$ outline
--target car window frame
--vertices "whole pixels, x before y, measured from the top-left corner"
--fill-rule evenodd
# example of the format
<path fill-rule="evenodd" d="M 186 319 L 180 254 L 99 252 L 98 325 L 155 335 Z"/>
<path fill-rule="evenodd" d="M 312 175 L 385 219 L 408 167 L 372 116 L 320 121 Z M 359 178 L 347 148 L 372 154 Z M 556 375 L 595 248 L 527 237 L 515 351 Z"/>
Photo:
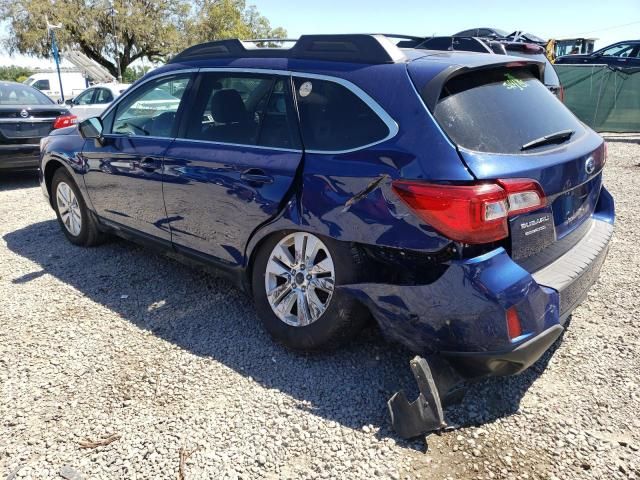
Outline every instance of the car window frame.
<path fill-rule="evenodd" d="M 190 102 L 192 97 L 194 80 L 199 69 L 180 69 L 172 70 L 151 76 L 141 81 L 130 87 L 123 93 L 113 100 L 98 118 L 101 120 L 103 128 L 103 136 L 110 138 L 119 137 L 130 137 L 150 139 L 175 139 L 180 127 L 182 124 L 182 118 L 185 108 Z M 146 136 L 139 135 L 135 136 L 122 133 L 114 133 L 112 130 L 118 108 L 132 95 L 136 94 L 139 89 L 146 86 L 150 83 L 166 77 L 171 77 L 186 76 L 190 77 L 184 92 L 181 98 L 170 137 Z"/>
<path fill-rule="evenodd" d="M 299 131 L 299 124 L 298 111 L 295 103 L 291 81 L 291 72 L 262 69 L 248 69 L 207 67 L 200 69 L 194 80 L 190 97 L 186 100 L 188 105 L 185 109 L 191 111 L 193 105 L 200 93 L 201 84 L 205 74 L 211 73 L 220 74 L 255 76 L 260 77 L 269 77 L 272 82 L 271 90 L 279 80 L 285 81 L 285 90 L 286 100 L 288 104 L 287 108 L 291 108 L 292 117 L 287 116 L 287 121 L 294 124 L 288 126 L 297 137 L 298 144 L 302 146 L 302 141 Z M 176 137 L 176 139 L 182 142 L 207 143 L 215 145 L 243 147 L 255 149 L 261 149 L 287 152 L 302 153 L 304 148 L 293 148 L 269 146 L 257 144 L 224 142 L 213 140 L 187 138 L 186 133 L 190 125 L 189 119 L 185 117 L 181 121 Z M 259 130 L 256 142 L 260 140 L 264 118 L 263 117 Z"/>
<path fill-rule="evenodd" d="M 327 150 L 305 149 L 303 145 L 302 149 L 291 149 L 253 145 L 246 145 L 238 144 L 237 146 L 283 151 L 301 152 L 313 154 L 334 155 L 350 153 L 363 150 L 390 140 L 398 134 L 400 127 L 393 117 L 376 101 L 362 89 L 350 81 L 343 78 L 330 75 L 318 74 L 277 69 L 219 67 L 204 67 L 202 68 L 193 68 L 175 69 L 152 75 L 128 88 L 125 92 L 116 98 L 100 116 L 106 136 L 119 135 L 125 135 L 111 133 L 116 110 L 121 103 L 143 86 L 162 77 L 190 74 L 191 79 L 181 100 L 176 119 L 178 126 L 174 138 L 178 138 L 183 124 L 183 113 L 187 106 L 191 104 L 196 93 L 194 83 L 197 73 L 216 72 L 266 74 L 289 77 L 292 83 L 294 77 L 310 78 L 335 82 L 350 90 L 372 109 L 388 127 L 390 133 L 384 138 L 375 142 L 345 150 Z M 299 129 L 299 114 L 294 91 L 291 87 L 291 95 L 296 111 L 296 120 Z M 198 142 L 209 142 L 205 140 L 195 140 L 180 138 L 181 141 Z M 154 138 L 149 136 L 139 138 Z"/>
<path fill-rule="evenodd" d="M 335 83 L 344 87 L 366 104 L 379 118 L 387 127 L 389 132 L 384 138 L 364 145 L 354 147 L 349 149 L 335 150 L 304 149 L 305 153 L 335 155 L 355 152 L 366 149 L 385 142 L 395 137 L 399 131 L 399 124 L 388 114 L 384 108 L 362 89 L 353 83 L 343 78 L 319 74 L 315 74 L 303 72 L 292 72 L 292 77 L 314 79 L 331 82 Z M 294 90 L 294 100 L 296 97 Z"/>

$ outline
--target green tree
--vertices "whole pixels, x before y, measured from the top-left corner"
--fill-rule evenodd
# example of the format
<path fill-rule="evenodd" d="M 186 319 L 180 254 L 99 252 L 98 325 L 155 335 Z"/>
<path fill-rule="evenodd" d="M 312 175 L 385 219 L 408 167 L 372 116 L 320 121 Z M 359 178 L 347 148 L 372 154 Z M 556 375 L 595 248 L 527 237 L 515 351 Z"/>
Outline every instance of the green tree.
<path fill-rule="evenodd" d="M 268 19 L 259 13 L 254 5 L 247 6 L 245 0 L 198 0 L 194 8 L 194 15 L 188 20 L 187 35 L 188 44 L 192 44 L 228 38 L 248 39 L 253 38 L 286 38 L 287 32 L 283 27 L 272 28 Z"/>
<path fill-rule="evenodd" d="M 2 66 L 0 69 L 0 80 L 4 80 L 21 82 L 25 80 L 33 73 L 30 69 L 22 67 L 14 66 Z"/>
<path fill-rule="evenodd" d="M 0 17 L 8 22 L 9 34 L 5 44 L 12 51 L 50 57 L 51 47 L 47 31 L 46 18 L 53 25 L 61 24 L 61 28 L 56 29 L 56 36 L 61 50 L 77 49 L 107 69 L 115 77 L 118 71 L 116 57 L 124 74 L 132 63 L 145 57 L 155 63 L 164 61 L 192 43 L 226 38 L 275 37 L 281 38 L 287 35 L 283 28 L 272 29 L 268 20 L 258 12 L 254 6 L 247 6 L 244 0 L 175 0 L 113 0 L 115 15 L 111 15 L 111 0 L 0 0 Z"/>
<path fill-rule="evenodd" d="M 132 83 L 134 82 L 146 74 L 150 69 L 150 67 L 134 66 L 129 66 L 123 74 L 123 83 Z"/>

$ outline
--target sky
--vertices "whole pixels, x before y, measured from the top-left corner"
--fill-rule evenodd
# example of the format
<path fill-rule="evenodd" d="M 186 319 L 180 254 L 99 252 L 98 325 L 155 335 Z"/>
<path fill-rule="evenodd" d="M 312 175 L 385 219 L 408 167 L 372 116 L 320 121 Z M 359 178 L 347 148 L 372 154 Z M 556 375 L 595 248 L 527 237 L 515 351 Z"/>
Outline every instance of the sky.
<path fill-rule="evenodd" d="M 621 40 L 640 39 L 640 0 L 560 0 L 556 2 L 545 0 L 395 0 L 321 0 L 317 1 L 283 0 L 248 0 L 247 4 L 255 4 L 260 12 L 268 18 L 273 26 L 281 26 L 287 29 L 290 37 L 295 38 L 304 33 L 354 33 L 373 32 L 429 36 L 435 34 L 449 35 L 472 27 L 496 27 L 509 31 L 524 30 L 545 38 L 561 38 L 582 36 L 598 38 L 596 50 Z M 21 56 L 10 57 L 4 52 L 0 51 L 0 65 L 16 64 L 26 66 L 53 67 L 53 62 Z M 0 23 L 0 38 L 6 37 L 6 27 Z"/>

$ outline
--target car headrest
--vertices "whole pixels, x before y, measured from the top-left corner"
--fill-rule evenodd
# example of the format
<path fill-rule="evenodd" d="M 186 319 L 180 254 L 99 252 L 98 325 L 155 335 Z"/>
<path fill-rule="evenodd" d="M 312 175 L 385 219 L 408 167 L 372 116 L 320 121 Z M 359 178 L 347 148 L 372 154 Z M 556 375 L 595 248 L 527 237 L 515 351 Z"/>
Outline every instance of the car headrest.
<path fill-rule="evenodd" d="M 234 89 L 223 89 L 215 92 L 211 101 L 211 113 L 214 119 L 218 123 L 235 123 L 247 120 L 247 112 L 243 101 L 238 91 Z"/>

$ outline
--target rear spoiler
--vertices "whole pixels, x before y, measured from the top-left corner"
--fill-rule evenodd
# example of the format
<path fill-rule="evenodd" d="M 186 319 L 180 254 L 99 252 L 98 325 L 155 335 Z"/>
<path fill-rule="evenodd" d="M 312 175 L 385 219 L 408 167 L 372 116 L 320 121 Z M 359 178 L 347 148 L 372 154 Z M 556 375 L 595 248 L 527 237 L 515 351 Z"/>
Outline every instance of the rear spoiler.
<path fill-rule="evenodd" d="M 477 72 L 481 72 L 487 70 L 493 70 L 499 68 L 511 68 L 520 67 L 529 68 L 534 76 L 543 83 L 544 76 L 545 63 L 536 61 L 514 58 L 507 61 L 497 62 L 480 66 L 471 67 L 460 65 L 450 65 L 439 73 L 424 86 L 421 91 L 421 95 L 423 100 L 430 111 L 434 110 L 445 84 L 454 78 L 468 73 Z"/>

